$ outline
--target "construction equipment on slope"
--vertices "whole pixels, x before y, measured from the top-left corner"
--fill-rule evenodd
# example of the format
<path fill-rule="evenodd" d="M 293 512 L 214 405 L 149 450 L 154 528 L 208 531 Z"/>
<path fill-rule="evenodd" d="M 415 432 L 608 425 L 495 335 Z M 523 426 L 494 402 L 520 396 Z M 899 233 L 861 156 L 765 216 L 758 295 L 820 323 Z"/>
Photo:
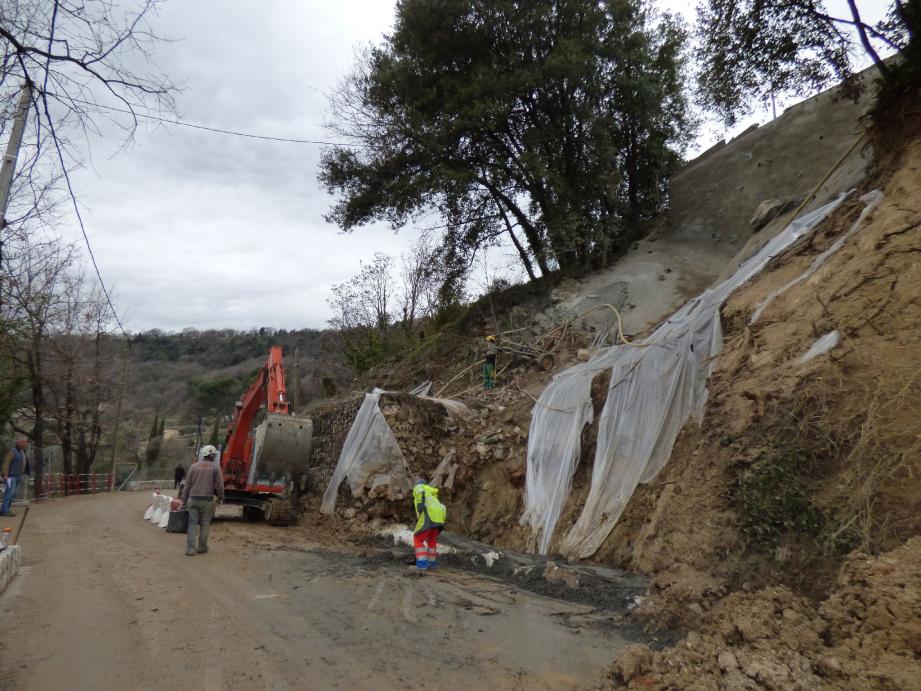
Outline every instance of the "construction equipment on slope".
<path fill-rule="evenodd" d="M 296 417 L 291 413 L 287 394 L 281 346 L 271 346 L 267 360 L 253 384 L 237 404 L 221 460 L 225 491 L 225 503 L 243 506 L 244 516 L 255 517 L 261 514 L 272 525 L 289 525 L 297 517 L 297 498 L 305 488 L 312 441 L 312 420 L 307 417 Z"/>

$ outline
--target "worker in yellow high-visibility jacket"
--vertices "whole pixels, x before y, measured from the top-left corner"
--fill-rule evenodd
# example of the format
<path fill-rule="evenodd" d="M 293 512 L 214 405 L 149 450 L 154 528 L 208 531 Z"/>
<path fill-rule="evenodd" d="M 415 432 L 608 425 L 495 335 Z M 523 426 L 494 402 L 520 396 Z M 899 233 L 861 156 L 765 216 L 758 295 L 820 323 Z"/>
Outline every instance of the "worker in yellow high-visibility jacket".
<path fill-rule="evenodd" d="M 428 570 L 437 568 L 437 537 L 445 525 L 446 515 L 446 507 L 438 500 L 438 489 L 429 485 L 422 479 L 418 479 L 413 489 L 413 502 L 417 518 L 414 533 L 414 546 L 417 570 Z"/>

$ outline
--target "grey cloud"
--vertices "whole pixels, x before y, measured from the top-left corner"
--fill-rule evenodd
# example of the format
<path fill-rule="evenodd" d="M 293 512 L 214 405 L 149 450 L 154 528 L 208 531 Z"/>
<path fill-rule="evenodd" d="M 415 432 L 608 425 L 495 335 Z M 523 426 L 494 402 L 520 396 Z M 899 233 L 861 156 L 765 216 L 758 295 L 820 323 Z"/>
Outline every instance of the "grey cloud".
<path fill-rule="evenodd" d="M 317 186 L 316 169 L 321 149 L 316 146 L 264 142 L 175 127 L 145 125 L 131 149 L 109 159 L 119 140 L 114 127 L 94 143 L 93 168 L 80 171 L 74 176 L 101 271 L 115 290 L 132 329 L 199 327 L 322 327 L 329 315 L 325 301 L 331 284 L 348 279 L 377 250 L 398 254 L 408 243 L 413 233 L 393 234 L 387 227 L 366 228 L 346 236 L 322 220 L 333 199 Z M 326 105 L 325 95 L 350 67 L 355 45 L 379 40 L 392 21 L 393 3 L 374 0 L 337 3 L 275 1 L 255 3 L 238 0 L 174 0 L 163 5 L 154 27 L 159 33 L 179 40 L 158 49 L 156 66 L 185 88 L 177 100 L 183 119 L 206 125 L 284 137 L 330 139 L 322 126 Z"/>

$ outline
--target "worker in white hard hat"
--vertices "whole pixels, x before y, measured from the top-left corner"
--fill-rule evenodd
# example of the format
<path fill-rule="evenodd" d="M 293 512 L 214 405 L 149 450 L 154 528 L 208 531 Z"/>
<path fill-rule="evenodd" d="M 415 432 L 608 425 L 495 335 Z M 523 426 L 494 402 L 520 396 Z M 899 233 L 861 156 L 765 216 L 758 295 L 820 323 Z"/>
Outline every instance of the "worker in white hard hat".
<path fill-rule="evenodd" d="M 208 552 L 208 536 L 214 509 L 214 496 L 222 503 L 224 499 L 224 490 L 223 479 L 218 458 L 218 450 L 212 445 L 205 445 L 201 450 L 199 460 L 190 467 L 181 495 L 182 507 L 188 510 L 188 521 L 186 555 L 193 556 Z"/>

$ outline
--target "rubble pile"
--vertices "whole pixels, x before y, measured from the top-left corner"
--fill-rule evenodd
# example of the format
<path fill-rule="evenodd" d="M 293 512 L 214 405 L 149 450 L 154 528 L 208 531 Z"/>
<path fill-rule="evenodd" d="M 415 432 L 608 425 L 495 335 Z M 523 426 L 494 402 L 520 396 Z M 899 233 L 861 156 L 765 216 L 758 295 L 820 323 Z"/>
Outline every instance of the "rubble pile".
<path fill-rule="evenodd" d="M 528 422 L 533 400 L 521 389 L 507 388 L 476 392 L 472 398 L 459 402 L 390 392 L 381 394 L 379 402 L 381 412 L 395 438 L 405 461 L 405 474 L 411 478 L 422 477 L 441 490 L 442 499 L 451 507 L 452 528 L 472 536 L 496 536 L 497 525 L 516 525 L 525 481 Z M 404 492 L 395 492 L 386 473 L 371 476 L 363 492 L 355 497 L 343 482 L 335 512 L 354 529 L 380 530 L 385 523 L 393 521 L 407 523 L 413 520 L 412 508 Z"/>
<path fill-rule="evenodd" d="M 753 593 L 735 592 L 718 603 L 701 621 L 699 626 L 674 648 L 655 653 L 644 645 L 633 646 L 620 656 L 609 673 L 612 688 L 668 689 L 684 687 L 692 678 L 698 688 L 767 689 L 914 689 L 921 688 L 921 620 L 918 616 L 921 599 L 921 538 L 915 537 L 897 549 L 874 558 L 858 552 L 852 555 L 842 569 L 833 594 L 819 604 L 797 595 L 785 587 L 768 587 Z"/>

